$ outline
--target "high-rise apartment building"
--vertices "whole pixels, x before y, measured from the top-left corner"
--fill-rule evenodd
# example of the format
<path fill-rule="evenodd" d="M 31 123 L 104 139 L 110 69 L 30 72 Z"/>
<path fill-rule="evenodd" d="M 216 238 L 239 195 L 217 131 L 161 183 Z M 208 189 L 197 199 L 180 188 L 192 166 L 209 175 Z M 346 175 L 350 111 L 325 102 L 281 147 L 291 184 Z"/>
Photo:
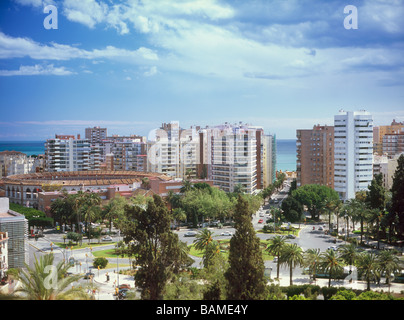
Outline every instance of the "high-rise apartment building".
<path fill-rule="evenodd" d="M 181 129 L 178 121 L 172 121 L 169 123 L 163 123 L 161 127 L 154 132 L 154 136 L 149 139 L 147 143 L 147 169 L 151 172 L 157 172 L 165 174 L 171 177 L 183 179 L 186 178 L 195 178 L 197 174 L 197 164 L 199 149 L 199 138 L 197 130 L 200 128 L 192 127 L 189 129 Z"/>
<path fill-rule="evenodd" d="M 390 134 L 386 134 L 383 136 L 382 143 L 382 148 L 383 154 L 387 155 L 391 160 L 395 155 L 396 155 L 400 154 L 404 152 L 404 128 L 403 131 L 399 133 Z"/>
<path fill-rule="evenodd" d="M 107 142 L 106 140 L 103 145 L 103 154 L 105 154 L 104 162 L 107 162 L 107 154 L 111 158 L 112 155 L 112 165 L 113 170 L 130 171 L 138 171 L 142 172 L 147 170 L 146 156 L 147 154 L 147 145 L 145 141 L 140 137 L 126 138 L 119 139 L 121 138 L 109 138 Z M 111 161 L 111 159 L 108 157 L 108 161 Z"/>
<path fill-rule="evenodd" d="M 107 128 L 102 128 L 98 126 L 96 127 L 90 128 L 86 128 L 85 131 L 85 138 L 89 140 L 91 144 L 97 143 L 101 143 L 102 141 L 107 139 Z"/>
<path fill-rule="evenodd" d="M 404 134 L 404 122 L 397 122 L 393 120 L 390 125 L 385 125 L 376 127 L 375 126 L 373 130 L 374 146 L 374 153 L 381 155 L 385 152 L 383 149 L 383 139 L 385 135 Z"/>
<path fill-rule="evenodd" d="M 214 185 L 219 187 L 226 192 L 233 192 L 236 186 L 241 185 L 246 193 L 254 193 L 258 190 L 273 182 L 275 175 L 275 171 L 276 157 L 274 157 L 275 147 L 275 137 L 269 135 L 265 137 L 263 128 L 242 124 L 232 124 L 226 123 L 222 125 L 201 129 L 199 137 L 200 147 L 198 172 L 213 180 Z"/>
<path fill-rule="evenodd" d="M 334 188 L 334 126 L 324 126 L 316 125 L 311 129 L 303 129 L 297 130 L 297 140 L 296 144 L 297 152 L 297 187 L 309 184 L 314 184 L 325 185 Z"/>
<path fill-rule="evenodd" d="M 271 184 L 276 180 L 276 135 L 268 134 L 263 135 L 262 152 L 262 160 L 263 184 L 263 188 L 265 188 Z"/>
<path fill-rule="evenodd" d="M 346 200 L 354 198 L 357 191 L 366 190 L 370 184 L 373 178 L 373 120 L 372 115 L 368 112 L 363 110 L 354 112 L 348 111 L 346 112 L 341 110 L 338 115 L 334 115 L 334 189 L 339 193 L 342 200 Z"/>
<path fill-rule="evenodd" d="M 79 134 L 76 139 L 74 135 L 56 135 L 54 139 L 48 139 L 45 144 L 45 169 L 50 172 L 59 171 L 85 171 L 93 169 L 90 162 L 90 154 L 91 148 L 89 139 L 81 139 Z"/>

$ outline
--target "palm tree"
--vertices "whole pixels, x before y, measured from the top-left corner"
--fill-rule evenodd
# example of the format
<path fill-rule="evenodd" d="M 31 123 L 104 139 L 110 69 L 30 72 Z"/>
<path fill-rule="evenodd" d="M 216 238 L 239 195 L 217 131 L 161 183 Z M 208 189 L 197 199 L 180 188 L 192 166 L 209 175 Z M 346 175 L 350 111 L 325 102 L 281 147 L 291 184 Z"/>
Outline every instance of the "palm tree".
<path fill-rule="evenodd" d="M 233 192 L 237 194 L 241 194 L 245 192 L 245 187 L 240 183 L 238 183 L 238 184 L 234 186 Z"/>
<path fill-rule="evenodd" d="M 301 247 L 300 247 L 295 243 L 291 244 L 285 245 L 282 251 L 280 259 L 281 263 L 286 265 L 289 266 L 290 270 L 290 284 L 292 287 L 293 283 L 293 270 L 297 265 L 301 266 L 303 263 L 303 251 Z"/>
<path fill-rule="evenodd" d="M 340 247 L 339 249 L 340 255 L 340 256 L 350 267 L 350 273 L 352 272 L 351 267 L 354 263 L 359 253 L 358 252 L 357 248 L 354 244 L 350 243 Z M 350 278 L 350 282 L 352 282 L 352 278 Z"/>
<path fill-rule="evenodd" d="M 191 190 L 192 188 L 192 182 L 189 180 L 183 180 L 181 189 L 180 190 L 181 193 L 185 193 Z"/>
<path fill-rule="evenodd" d="M 370 288 L 370 281 L 372 280 L 376 281 L 379 277 L 379 266 L 378 262 L 377 257 L 374 253 L 364 252 L 359 255 L 359 259 L 357 261 L 357 265 L 358 271 L 362 276 L 362 278 L 366 280 L 367 284 L 367 289 L 369 292 Z"/>
<path fill-rule="evenodd" d="M 59 300 L 82 299 L 89 299 L 89 297 L 82 288 L 78 287 L 67 288 L 72 284 L 77 281 L 83 276 L 79 275 L 75 275 L 65 276 L 70 266 L 64 263 L 64 261 L 59 262 L 57 266 L 53 266 L 54 258 L 53 253 L 42 256 L 39 261 L 35 256 L 34 268 L 30 268 L 26 263 L 25 269 L 19 269 L 15 275 L 16 279 L 21 282 L 21 287 L 15 291 L 22 293 L 28 300 Z"/>
<path fill-rule="evenodd" d="M 101 199 L 100 197 L 97 193 L 91 192 L 85 194 L 83 206 L 84 212 L 84 217 L 83 217 L 86 222 L 86 232 L 87 234 L 87 229 L 89 224 L 95 219 L 96 215 L 95 211 L 94 210 L 95 207 L 101 204 Z M 89 241 L 91 237 L 89 232 L 88 234 L 89 236 Z"/>
<path fill-rule="evenodd" d="M 329 282 L 328 287 L 332 286 L 331 285 L 331 279 L 333 275 L 336 275 L 343 270 L 342 263 L 342 259 L 336 255 L 335 251 L 330 249 L 323 253 L 322 254 L 322 258 L 321 267 L 326 271 L 328 271 L 329 275 Z"/>
<path fill-rule="evenodd" d="M 181 208 L 175 208 L 172 213 L 173 217 L 177 223 L 178 227 L 179 225 L 179 221 L 185 221 L 187 217 L 186 212 Z"/>
<path fill-rule="evenodd" d="M 272 255 L 277 257 L 277 277 L 279 280 L 279 277 L 280 257 L 284 247 L 286 245 L 287 241 L 286 237 L 282 236 L 276 236 L 270 240 L 270 243 L 267 248 L 266 251 Z"/>
<path fill-rule="evenodd" d="M 359 200 L 361 198 L 356 198 L 350 200 L 349 204 L 352 214 L 353 219 L 360 222 L 361 235 L 360 236 L 360 243 L 364 242 L 363 241 L 363 229 L 365 220 L 367 216 L 367 213 L 365 204 L 363 201 Z"/>
<path fill-rule="evenodd" d="M 377 247 L 379 250 L 380 242 L 380 234 L 379 229 L 380 231 L 380 226 L 383 214 L 379 209 L 369 209 L 368 212 L 368 222 L 375 225 L 374 229 L 375 229 L 376 236 L 377 242 Z"/>
<path fill-rule="evenodd" d="M 208 267 L 210 264 L 211 259 L 214 255 L 218 248 L 217 249 L 218 244 L 214 241 L 213 240 L 212 236 L 212 232 L 206 228 L 204 228 L 197 233 L 196 238 L 194 241 L 195 249 L 204 252 L 203 259 L 204 267 Z"/>
<path fill-rule="evenodd" d="M 395 272 L 398 269 L 399 265 L 399 258 L 391 251 L 381 251 L 378 256 L 378 263 L 380 270 L 380 274 L 385 273 L 386 280 L 386 284 L 388 284 L 389 285 L 389 289 L 390 291 L 390 284 L 391 274 Z"/>
<path fill-rule="evenodd" d="M 313 280 L 316 281 L 317 268 L 321 261 L 321 258 L 320 249 L 317 249 L 311 248 L 304 252 L 304 262 L 307 267 L 309 267 L 311 274 L 312 272 Z"/>

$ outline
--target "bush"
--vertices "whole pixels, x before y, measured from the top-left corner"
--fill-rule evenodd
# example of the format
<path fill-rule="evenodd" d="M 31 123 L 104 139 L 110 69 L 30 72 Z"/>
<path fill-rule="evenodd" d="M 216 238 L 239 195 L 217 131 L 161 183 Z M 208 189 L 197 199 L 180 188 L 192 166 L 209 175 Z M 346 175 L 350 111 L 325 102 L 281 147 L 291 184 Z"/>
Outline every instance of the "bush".
<path fill-rule="evenodd" d="M 100 269 L 104 269 L 107 265 L 109 260 L 104 257 L 98 257 L 93 260 L 93 266 L 96 268 L 100 267 Z"/>
<path fill-rule="evenodd" d="M 323 287 L 322 286 L 321 291 L 324 297 L 324 300 L 328 300 L 334 295 L 339 291 L 337 290 L 341 290 L 341 288 L 333 287 Z"/>
<path fill-rule="evenodd" d="M 77 243 L 82 239 L 82 235 L 78 233 L 72 232 L 68 232 L 66 238 L 67 236 L 67 239 L 71 240 Z"/>

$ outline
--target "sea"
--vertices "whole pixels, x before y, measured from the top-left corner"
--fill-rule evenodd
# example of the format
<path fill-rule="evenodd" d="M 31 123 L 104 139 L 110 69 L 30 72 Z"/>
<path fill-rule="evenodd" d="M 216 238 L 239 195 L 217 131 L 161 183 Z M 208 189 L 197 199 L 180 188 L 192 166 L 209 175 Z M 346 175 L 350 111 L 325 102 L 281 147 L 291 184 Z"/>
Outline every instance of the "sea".
<path fill-rule="evenodd" d="M 277 139 L 277 156 L 276 165 L 277 171 L 296 171 L 296 139 Z M 18 151 L 27 154 L 28 156 L 33 155 L 44 154 L 45 150 L 45 141 L 0 141 L 0 151 Z"/>

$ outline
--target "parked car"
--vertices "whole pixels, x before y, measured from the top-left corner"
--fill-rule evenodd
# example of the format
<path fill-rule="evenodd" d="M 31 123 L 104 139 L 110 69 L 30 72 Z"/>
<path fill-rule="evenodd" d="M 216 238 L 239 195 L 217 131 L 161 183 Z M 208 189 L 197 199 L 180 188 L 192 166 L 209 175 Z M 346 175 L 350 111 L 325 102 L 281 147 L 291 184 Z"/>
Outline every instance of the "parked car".
<path fill-rule="evenodd" d="M 320 226 L 318 229 L 320 231 L 324 230 L 322 229 L 324 228 Z"/>
<path fill-rule="evenodd" d="M 258 223 L 263 223 L 263 219 L 259 219 Z"/>
<path fill-rule="evenodd" d="M 336 246 L 335 246 L 328 247 L 328 250 L 332 250 L 337 251 L 338 249 L 338 247 Z"/>
<path fill-rule="evenodd" d="M 100 240 L 105 241 L 112 241 L 113 240 L 111 236 L 105 236 Z"/>
<path fill-rule="evenodd" d="M 130 285 L 128 284 L 121 284 L 120 286 L 119 284 L 119 289 L 130 289 Z"/>
<path fill-rule="evenodd" d="M 296 237 L 296 236 L 292 234 L 288 234 L 287 237 L 289 239 L 295 239 Z"/>
<path fill-rule="evenodd" d="M 84 279 L 92 279 L 90 278 L 94 277 L 94 273 L 90 272 L 87 272 L 84 277 Z"/>
<path fill-rule="evenodd" d="M 226 232 L 222 232 L 221 235 L 222 236 L 232 236 L 232 233 L 228 231 L 224 231 Z"/>
<path fill-rule="evenodd" d="M 186 237 L 193 237 L 197 235 L 197 232 L 191 231 L 187 232 L 183 235 Z"/>

